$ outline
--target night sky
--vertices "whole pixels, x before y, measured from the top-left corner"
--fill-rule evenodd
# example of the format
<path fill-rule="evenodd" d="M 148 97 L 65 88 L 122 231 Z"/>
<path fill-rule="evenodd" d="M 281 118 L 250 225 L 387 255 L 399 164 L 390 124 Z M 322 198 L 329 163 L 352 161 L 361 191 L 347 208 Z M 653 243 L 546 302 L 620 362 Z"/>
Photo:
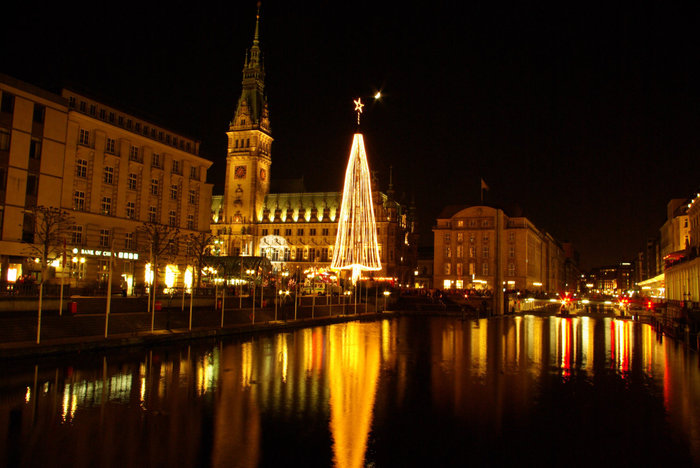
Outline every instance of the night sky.
<path fill-rule="evenodd" d="M 478 2 L 468 6 L 458 2 L 266 2 L 262 5 L 261 36 L 273 133 L 272 178 L 304 177 L 308 191 L 339 191 L 355 126 L 352 99 L 360 95 L 368 104 L 362 123 L 371 169 L 377 171 L 381 189 L 387 189 L 389 166 L 393 165 L 395 191 L 406 203 L 414 195 L 418 209 L 422 245 L 431 245 L 434 219 L 445 205 L 478 201 L 481 176 L 490 187 L 485 200 L 529 217 L 538 227 L 575 244 L 585 268 L 631 259 L 649 236 L 658 235 L 669 199 L 688 196 L 697 191 L 700 162 L 699 11 L 665 2 L 601 2 Z M 202 141 L 202 155 L 215 163 L 208 176 L 218 194 L 223 192 L 227 128 L 239 96 L 244 53 L 253 40 L 255 1 L 210 4 L 169 2 L 155 7 L 147 3 L 63 4 L 6 13 L 0 35 L 3 44 L 0 71 L 54 91 L 67 84 Z M 374 104 L 370 98 L 379 88 L 386 97 Z"/>

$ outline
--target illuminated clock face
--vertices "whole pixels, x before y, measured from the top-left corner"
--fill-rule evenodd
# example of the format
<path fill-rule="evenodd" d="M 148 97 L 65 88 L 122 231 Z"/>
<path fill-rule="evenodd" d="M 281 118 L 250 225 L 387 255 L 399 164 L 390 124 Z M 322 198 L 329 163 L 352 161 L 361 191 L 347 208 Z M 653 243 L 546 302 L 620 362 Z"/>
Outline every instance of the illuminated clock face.
<path fill-rule="evenodd" d="M 260 169 L 260 179 L 264 181 L 266 178 L 266 173 L 265 169 Z"/>
<path fill-rule="evenodd" d="M 237 166 L 235 169 L 235 177 L 238 178 L 245 178 L 246 174 L 246 167 L 244 166 Z"/>

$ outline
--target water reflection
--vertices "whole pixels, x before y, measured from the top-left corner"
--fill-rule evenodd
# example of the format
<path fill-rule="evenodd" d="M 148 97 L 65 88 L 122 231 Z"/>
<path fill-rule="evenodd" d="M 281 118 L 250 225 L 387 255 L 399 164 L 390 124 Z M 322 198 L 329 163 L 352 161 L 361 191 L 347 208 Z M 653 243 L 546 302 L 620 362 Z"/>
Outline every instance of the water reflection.
<path fill-rule="evenodd" d="M 356 466 L 425 463 L 448 464 L 468 458 L 475 463 L 518 460 L 517 450 L 539 451 L 558 463 L 567 459 L 557 451 L 580 450 L 591 461 L 619 462 L 620 453 L 638 452 L 648 460 L 700 463 L 700 375 L 697 355 L 678 343 L 661 337 L 648 325 L 611 318 L 525 316 L 498 319 L 404 318 L 368 323 L 353 322 L 228 342 L 96 356 L 83 356 L 56 365 L 3 363 L 0 400 L 0 466 L 253 466 L 283 464 Z"/>

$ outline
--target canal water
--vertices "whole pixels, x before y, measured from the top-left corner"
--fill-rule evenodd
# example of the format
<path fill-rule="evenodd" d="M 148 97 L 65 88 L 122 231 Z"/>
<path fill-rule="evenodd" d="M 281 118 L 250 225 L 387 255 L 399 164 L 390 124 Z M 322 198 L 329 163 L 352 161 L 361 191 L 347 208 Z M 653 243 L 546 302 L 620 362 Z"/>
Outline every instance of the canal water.
<path fill-rule="evenodd" d="M 660 337 L 647 325 L 613 318 L 521 316 L 463 321 L 455 318 L 403 317 L 374 322 L 353 322 L 221 342 L 203 342 L 171 348 L 137 349 L 104 355 L 94 354 L 36 362 L 6 361 L 0 365 L 0 466 L 124 467 L 129 466 L 340 466 L 402 466 L 603 465 L 684 466 L 700 464 L 700 373 L 697 354 L 670 339 Z"/>

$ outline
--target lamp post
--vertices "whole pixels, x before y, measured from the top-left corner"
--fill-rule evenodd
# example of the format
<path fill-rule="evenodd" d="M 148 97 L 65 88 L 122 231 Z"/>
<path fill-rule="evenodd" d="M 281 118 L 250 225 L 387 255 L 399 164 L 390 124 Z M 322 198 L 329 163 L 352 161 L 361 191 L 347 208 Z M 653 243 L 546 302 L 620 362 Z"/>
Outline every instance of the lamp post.
<path fill-rule="evenodd" d="M 383 292 L 384 298 L 384 311 L 386 311 L 387 305 L 387 297 L 390 296 L 391 292 L 386 290 Z"/>

